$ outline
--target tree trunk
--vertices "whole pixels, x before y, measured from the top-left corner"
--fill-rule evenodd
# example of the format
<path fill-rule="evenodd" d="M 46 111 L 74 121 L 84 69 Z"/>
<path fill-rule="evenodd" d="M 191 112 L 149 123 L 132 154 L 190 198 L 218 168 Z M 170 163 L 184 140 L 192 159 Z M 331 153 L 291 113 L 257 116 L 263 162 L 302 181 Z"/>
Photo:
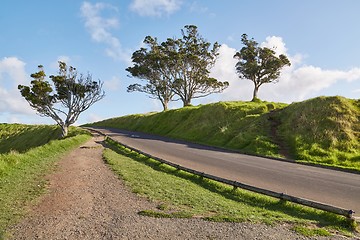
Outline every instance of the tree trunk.
<path fill-rule="evenodd" d="M 68 134 L 68 126 L 64 125 L 61 126 L 61 132 L 62 130 L 61 134 L 61 138 L 65 138 Z"/>
<path fill-rule="evenodd" d="M 259 86 L 257 86 L 255 85 L 253 93 L 253 97 L 252 101 L 254 102 L 254 101 L 258 100 L 257 93 L 258 95 Z"/>
<path fill-rule="evenodd" d="M 163 111 L 167 111 L 168 109 L 168 101 L 164 100 L 162 101 L 161 102 L 163 107 Z"/>
<path fill-rule="evenodd" d="M 184 99 L 183 102 L 183 107 L 191 106 L 191 99 Z"/>

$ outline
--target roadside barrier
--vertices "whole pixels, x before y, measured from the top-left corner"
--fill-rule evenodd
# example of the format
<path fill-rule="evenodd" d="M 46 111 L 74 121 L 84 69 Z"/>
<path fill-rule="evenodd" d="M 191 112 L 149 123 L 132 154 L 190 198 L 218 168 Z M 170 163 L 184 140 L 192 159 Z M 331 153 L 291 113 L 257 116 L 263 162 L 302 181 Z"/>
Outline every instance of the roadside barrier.
<path fill-rule="evenodd" d="M 317 209 L 322 210 L 344 216 L 355 221 L 359 220 L 352 215 L 356 212 L 352 210 L 338 207 L 306 199 L 297 197 L 260 188 L 245 184 L 235 181 L 226 179 L 195 170 L 179 165 L 157 157 L 144 152 L 140 150 L 127 145 L 122 143 L 99 131 L 91 128 L 86 128 L 99 133 L 104 136 L 110 140 L 119 144 L 130 150 L 138 153 L 173 167 L 177 169 L 219 182 L 232 186 L 235 188 L 239 188 L 269 196 L 283 200 L 288 201 L 306 206 Z"/>

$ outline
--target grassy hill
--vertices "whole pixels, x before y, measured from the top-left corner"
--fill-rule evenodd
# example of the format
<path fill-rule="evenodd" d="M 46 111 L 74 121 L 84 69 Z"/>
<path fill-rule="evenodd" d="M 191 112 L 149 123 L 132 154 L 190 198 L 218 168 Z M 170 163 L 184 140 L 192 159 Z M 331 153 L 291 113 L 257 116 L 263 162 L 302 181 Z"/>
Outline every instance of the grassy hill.
<path fill-rule="evenodd" d="M 320 97 L 308 100 L 303 102 L 292 104 L 276 115 L 280 120 L 279 132 L 284 140 L 289 143 L 291 151 L 295 159 L 312 162 L 360 169 L 360 100 L 353 100 L 340 97 Z"/>
<path fill-rule="evenodd" d="M 212 104 L 189 107 L 157 113 L 138 114 L 104 120 L 88 125 L 111 127 L 144 132 L 215 146 L 236 150 L 246 153 L 267 156 L 292 158 L 298 160 L 338 166 L 342 167 L 360 169 L 360 101 L 337 97 L 320 97 L 297 103 L 290 104 L 263 102 L 221 102 Z"/>
<path fill-rule="evenodd" d="M 52 125 L 34 125 L 12 124 L 0 124 L 0 153 L 7 153 L 11 151 L 24 152 L 29 149 L 35 147 L 43 145 L 52 140 L 57 139 L 60 133 L 59 130 L 56 126 Z"/>

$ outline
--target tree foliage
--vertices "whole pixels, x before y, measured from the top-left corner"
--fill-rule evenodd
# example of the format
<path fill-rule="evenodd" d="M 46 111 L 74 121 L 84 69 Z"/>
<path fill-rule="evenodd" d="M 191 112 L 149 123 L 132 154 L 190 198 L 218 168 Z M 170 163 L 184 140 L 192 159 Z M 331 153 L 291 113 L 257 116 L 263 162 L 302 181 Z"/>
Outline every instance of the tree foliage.
<path fill-rule="evenodd" d="M 184 106 L 190 105 L 192 99 L 208 96 L 209 94 L 222 92 L 230 84 L 227 82 L 221 82 L 214 78 L 209 77 L 210 70 L 215 64 L 220 46 L 216 41 L 213 46 L 202 37 L 199 34 L 196 26 L 188 25 L 182 31 L 182 38 L 177 41 L 178 47 L 176 66 L 177 70 L 177 76 L 173 84 L 174 92 L 180 97 L 183 102 Z"/>
<path fill-rule="evenodd" d="M 90 74 L 85 75 L 81 74 L 79 76 L 75 68 L 71 66 L 69 67 L 63 62 L 59 62 L 59 71 L 58 75 L 51 75 L 50 77 L 52 84 L 45 80 L 46 75 L 42 65 L 38 66 L 39 71 L 30 75 L 33 79 L 30 86 L 18 85 L 21 94 L 28 102 L 33 109 L 42 116 L 50 117 L 62 128 L 62 137 L 66 136 L 68 131 L 68 127 L 76 122 L 80 114 L 88 109 L 92 105 L 103 98 L 106 95 L 102 89 L 103 82 L 99 81 L 93 81 Z"/>
<path fill-rule="evenodd" d="M 240 78 L 245 79 L 251 80 L 254 84 L 254 89 L 252 102 L 256 100 L 258 91 L 261 85 L 265 83 L 277 83 L 279 78 L 281 69 L 285 66 L 290 66 L 290 62 L 288 58 L 283 54 L 276 56 L 275 50 L 264 47 L 260 47 L 258 43 L 253 39 L 248 39 L 248 35 L 243 34 L 241 40 L 244 46 L 241 50 L 234 55 L 234 59 L 235 58 L 239 60 L 236 65 L 236 70 Z"/>
<path fill-rule="evenodd" d="M 127 68 L 126 71 L 130 72 L 132 76 L 142 79 L 147 82 L 143 85 L 137 83 L 129 85 L 127 89 L 128 93 L 129 92 L 137 91 L 146 93 L 152 98 L 160 100 L 162 104 L 164 110 L 167 110 L 168 104 L 174 97 L 174 93 L 171 85 L 172 81 L 171 66 L 166 63 L 169 56 L 165 55 L 166 50 L 163 46 L 159 45 L 156 38 L 154 38 L 147 36 L 144 41 L 148 48 L 142 48 L 134 52 L 132 56 L 132 61 L 135 65 Z"/>
<path fill-rule="evenodd" d="M 209 94 L 222 92 L 229 85 L 228 82 L 221 82 L 214 78 L 209 77 L 211 67 L 213 67 L 217 58 L 220 45 L 216 43 L 212 45 L 199 35 L 197 27 L 192 25 L 187 25 L 182 31 L 182 38 L 169 38 L 164 42 L 158 43 L 156 38 L 147 36 L 144 41 L 148 48 L 142 48 L 134 52 L 132 58 L 134 66 L 126 69 L 134 77 L 142 79 L 146 81 L 146 85 L 133 84 L 128 87 L 128 91 L 138 91 L 147 93 L 152 97 L 159 99 L 162 103 L 166 111 L 167 105 L 176 94 L 182 101 L 184 106 L 190 105 L 192 99 L 208 96 Z"/>

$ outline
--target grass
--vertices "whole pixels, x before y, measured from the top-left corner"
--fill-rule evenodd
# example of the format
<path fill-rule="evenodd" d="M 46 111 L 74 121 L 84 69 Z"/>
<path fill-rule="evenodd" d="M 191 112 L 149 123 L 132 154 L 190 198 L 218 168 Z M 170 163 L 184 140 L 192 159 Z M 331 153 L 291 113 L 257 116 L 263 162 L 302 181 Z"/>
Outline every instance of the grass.
<path fill-rule="evenodd" d="M 61 134 L 60 128 L 56 125 L 34 125 L 14 124 L 10 124 L 0 123 L 0 154 L 12 152 L 13 151 L 21 153 L 25 152 L 32 148 L 43 145 L 47 143 L 52 140 L 59 139 Z M 85 133 L 82 129 L 74 127 L 70 127 L 68 138 L 69 137 Z"/>
<path fill-rule="evenodd" d="M 134 192 L 151 200 L 158 203 L 157 210 L 145 209 L 138 214 L 155 217 L 192 217 L 201 218 L 209 221 L 266 223 L 271 225 L 280 222 L 292 224 L 294 229 L 309 235 L 329 234 L 334 231 L 340 231 L 351 236 L 352 226 L 346 218 L 329 213 L 278 200 L 270 197 L 264 196 L 239 189 L 233 189 L 232 187 L 193 175 L 176 169 L 139 154 L 130 151 L 114 142 L 107 140 L 111 149 L 106 149 L 104 153 L 104 158 L 111 167 L 126 183 Z M 312 226 L 322 226 L 315 228 Z"/>
<path fill-rule="evenodd" d="M 50 141 L 58 138 L 60 133 L 59 129 L 54 125 L 34 125 L 12 124 L 0 124 L 0 153 L 7 153 L 11 151 L 24 152 L 31 148 L 43 145 Z"/>
<path fill-rule="evenodd" d="M 54 169 L 55 163 L 62 155 L 89 139 L 89 135 L 82 134 L 60 140 L 53 140 L 41 146 L 33 147 L 29 150 L 25 152 L 12 151 L 0 154 L 0 239 L 3 238 L 7 227 L 17 222 L 26 212 L 29 205 L 34 201 L 44 192 L 46 184 L 44 177 L 49 172 Z M 45 126 L 32 126 L 36 129 L 31 131 L 31 126 L 21 126 L 15 125 L 14 129 L 27 129 L 33 133 L 41 129 L 49 128 L 55 130 L 51 127 Z M 71 134 L 78 134 L 80 131 L 73 128 Z M 22 130 L 21 136 L 28 135 Z M 14 145 L 15 149 L 20 145 Z M 6 126 L 8 129 L 12 126 Z"/>
<path fill-rule="evenodd" d="M 279 113 L 279 117 L 282 123 L 279 129 L 284 139 L 290 143 L 292 153 L 296 159 L 301 161 L 352 169 L 360 170 L 360 100 L 353 100 L 336 96 L 338 97 L 320 97 L 297 103 L 292 104 Z"/>
<path fill-rule="evenodd" d="M 317 164 L 333 166 L 360 171 L 360 101 L 338 97 L 320 97 L 289 105 L 280 103 L 260 102 L 220 102 L 206 105 L 194 106 L 157 113 L 139 114 L 110 119 L 86 125 L 93 126 L 110 127 L 149 133 L 230 149 L 249 154 L 285 158 L 282 148 L 289 148 L 287 155 L 300 162 L 309 162 Z M 276 137 L 272 128 L 276 128 Z"/>

